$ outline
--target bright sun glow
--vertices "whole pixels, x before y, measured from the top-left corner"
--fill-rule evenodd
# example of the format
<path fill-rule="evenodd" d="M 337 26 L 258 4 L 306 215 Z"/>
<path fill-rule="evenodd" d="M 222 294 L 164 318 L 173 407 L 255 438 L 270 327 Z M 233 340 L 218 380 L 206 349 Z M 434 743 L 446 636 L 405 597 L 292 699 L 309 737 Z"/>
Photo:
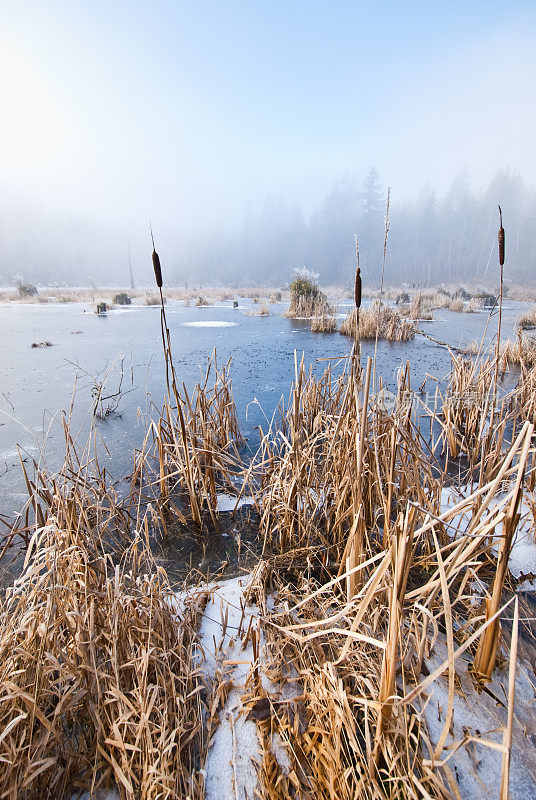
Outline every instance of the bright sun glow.
<path fill-rule="evenodd" d="M 52 167 L 51 161 L 55 159 L 65 146 L 65 139 L 58 99 L 50 82 L 31 59 L 13 45 L 3 43 L 0 52 L 0 96 L 2 100 L 3 123 L 0 127 L 0 150 L 2 154 L 2 171 L 12 176 L 16 175 L 24 182 L 26 177 L 36 170 L 45 172 Z"/>

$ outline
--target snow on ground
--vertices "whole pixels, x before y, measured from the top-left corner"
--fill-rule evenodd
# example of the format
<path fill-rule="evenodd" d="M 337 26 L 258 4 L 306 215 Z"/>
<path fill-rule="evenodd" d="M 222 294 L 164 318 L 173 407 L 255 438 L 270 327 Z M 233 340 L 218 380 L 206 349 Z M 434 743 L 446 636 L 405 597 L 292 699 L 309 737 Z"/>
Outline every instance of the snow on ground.
<path fill-rule="evenodd" d="M 234 800 L 238 797 L 252 799 L 257 782 L 255 763 L 260 760 L 256 723 L 252 720 L 246 720 L 242 712 L 241 698 L 245 691 L 245 682 L 253 667 L 253 648 L 250 640 L 245 649 L 242 649 L 242 637 L 259 616 L 258 608 L 245 605 L 244 594 L 248 577 L 231 579 L 218 585 L 206 606 L 199 634 L 204 657 L 201 667 L 208 681 L 213 682 L 218 671 L 224 669 L 226 678 L 232 681 L 232 688 L 219 715 L 220 721 L 209 747 L 206 765 L 206 800 Z"/>
<path fill-rule="evenodd" d="M 486 690 L 478 692 L 467 670 L 469 664 L 461 655 L 456 662 L 456 672 L 462 681 L 455 693 L 452 725 L 439 760 L 448 759 L 448 764 L 454 775 L 461 797 L 473 800 L 488 800 L 492 797 L 498 797 L 501 778 L 502 753 L 476 741 L 467 741 L 455 750 L 455 744 L 470 736 L 476 736 L 498 744 L 502 744 L 502 732 L 507 720 L 508 669 L 495 670 L 493 681 L 486 685 Z M 533 800 L 536 796 L 536 761 L 534 757 L 536 737 L 536 706 L 535 675 L 529 663 L 518 660 L 516 676 L 513 733 L 510 768 L 509 797 L 513 800 Z M 440 737 L 445 723 L 448 704 L 448 672 L 432 683 L 423 699 L 424 713 L 434 747 Z M 447 659 L 447 650 L 444 642 L 439 642 L 426 664 L 431 672 Z"/>
<path fill-rule="evenodd" d="M 244 648 L 243 641 L 248 630 L 259 629 L 259 659 L 262 668 L 264 642 L 259 623 L 260 612 L 256 605 L 247 605 L 244 598 L 251 576 L 247 575 L 204 587 L 213 593 L 206 605 L 199 632 L 201 652 L 199 666 L 208 684 L 217 686 L 223 681 L 230 681 L 231 689 L 219 714 L 219 724 L 214 733 L 208 750 L 205 772 L 205 800 L 253 800 L 257 781 L 257 764 L 261 764 L 262 758 L 256 722 L 246 718 L 241 700 L 246 691 L 246 681 L 251 677 L 254 659 L 251 637 Z M 273 685 L 261 671 L 261 679 L 264 690 L 271 695 L 291 699 L 302 693 L 302 689 L 297 682 L 291 682 L 281 687 Z M 288 771 L 290 762 L 284 746 L 278 736 L 273 736 L 271 742 L 272 752 L 283 770 Z M 185 595 L 181 592 L 176 600 L 179 607 Z M 267 598 L 267 608 L 272 607 L 273 599 Z"/>

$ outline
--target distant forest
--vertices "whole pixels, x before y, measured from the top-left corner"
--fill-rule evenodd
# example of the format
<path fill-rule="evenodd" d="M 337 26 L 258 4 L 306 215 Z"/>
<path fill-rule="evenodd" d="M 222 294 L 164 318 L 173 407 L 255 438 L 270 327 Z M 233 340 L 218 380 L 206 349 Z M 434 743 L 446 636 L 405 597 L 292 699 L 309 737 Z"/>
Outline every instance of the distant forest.
<path fill-rule="evenodd" d="M 288 208 L 284 201 L 268 197 L 259 209 L 248 208 L 238 232 L 207 231 L 203 237 L 187 243 L 184 238 L 169 236 L 163 251 L 167 284 L 194 287 L 206 285 L 238 286 L 243 285 L 285 286 L 294 267 L 309 267 L 320 274 L 320 284 L 351 286 L 355 268 L 355 234 L 358 239 L 364 285 L 378 287 L 381 279 L 387 189 L 373 167 L 363 179 L 348 175 L 337 181 L 323 201 L 306 217 L 299 206 Z M 423 188 L 415 200 L 403 202 L 392 192 L 385 278 L 386 285 L 433 285 L 462 283 L 492 289 L 498 285 L 497 257 L 498 203 L 502 206 L 507 248 L 505 278 L 512 283 L 534 285 L 536 281 L 536 192 L 525 184 L 520 175 L 510 171 L 499 171 L 484 191 L 475 191 L 467 171 L 457 176 L 443 196 L 430 188 Z M 6 205 L 0 209 L 0 286 L 13 285 L 17 276 L 42 285 L 101 285 L 128 286 L 127 242 L 119 239 L 111 219 L 106 230 L 91 229 L 80 220 L 64 221 L 63 226 L 49 216 L 30 215 Z M 151 285 L 150 239 L 147 234 L 147 253 L 134 246 L 132 262 L 137 285 Z"/>
<path fill-rule="evenodd" d="M 267 200 L 259 214 L 248 213 L 240 234 L 198 253 L 189 265 L 179 261 L 175 277 L 178 282 L 246 283 L 285 284 L 292 267 L 305 266 L 319 272 L 321 284 L 350 285 L 353 281 L 355 262 L 354 235 L 358 238 L 362 272 L 367 286 L 379 286 L 383 254 L 387 189 L 380 183 L 378 172 L 372 167 L 362 182 L 350 175 L 338 181 L 318 208 L 306 220 L 298 207 L 287 209 L 282 201 Z M 473 191 L 468 173 L 464 172 L 453 180 L 445 196 L 441 197 L 432 189 L 424 188 L 413 202 L 399 203 L 391 193 L 390 220 L 385 276 L 385 283 L 427 286 L 461 282 L 492 287 L 498 283 L 497 258 L 498 203 L 502 208 L 507 241 L 507 260 L 505 277 L 512 282 L 534 284 L 536 277 L 536 192 L 527 188 L 519 174 L 500 170 L 483 193 Z"/>

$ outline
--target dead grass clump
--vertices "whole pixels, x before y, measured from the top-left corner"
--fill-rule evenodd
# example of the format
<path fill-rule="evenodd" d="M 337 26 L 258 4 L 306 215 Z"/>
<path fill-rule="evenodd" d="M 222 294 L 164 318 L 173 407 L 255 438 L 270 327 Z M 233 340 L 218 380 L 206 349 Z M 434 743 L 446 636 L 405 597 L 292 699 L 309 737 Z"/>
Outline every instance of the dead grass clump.
<path fill-rule="evenodd" d="M 418 295 L 414 296 L 409 306 L 408 315 L 411 320 L 432 320 L 433 318 L 432 308 L 428 300 L 426 300 L 420 292 Z"/>
<path fill-rule="evenodd" d="M 307 293 L 300 295 L 291 295 L 291 304 L 285 316 L 293 318 L 302 318 L 309 319 L 315 317 L 333 315 L 333 310 L 326 297 L 319 289 L 316 293 Z"/>
<path fill-rule="evenodd" d="M 375 339 L 378 330 L 378 338 L 393 341 L 403 342 L 412 340 L 415 336 L 415 327 L 414 322 L 406 320 L 396 309 L 382 305 L 380 310 L 376 302 L 372 308 L 359 310 L 359 339 Z M 355 338 L 356 334 L 357 314 L 355 308 L 342 323 L 339 330 L 340 333 Z"/>
<path fill-rule="evenodd" d="M 257 312 L 257 316 L 268 316 L 270 315 L 270 311 L 267 305 L 266 304 L 262 304 Z"/>
<path fill-rule="evenodd" d="M 198 296 L 196 302 L 195 301 L 195 306 L 200 307 L 207 306 L 211 306 L 212 304 L 210 301 L 201 296 Z"/>
<path fill-rule="evenodd" d="M 195 602 L 187 603 L 179 620 L 170 607 L 171 589 L 161 570 L 150 573 L 140 571 L 148 551 L 138 539 L 121 567 L 113 565 L 92 540 L 80 533 L 74 517 L 72 529 L 62 529 L 51 519 L 44 529 L 36 531 L 22 575 L 0 603 L 0 722 L 3 733 L 0 745 L 0 793 L 7 798 L 68 798 L 73 793 L 117 786 L 122 798 L 154 798 L 156 786 L 160 797 L 202 797 L 199 769 L 203 760 L 202 720 L 199 694 L 202 685 L 193 660 L 193 644 L 202 608 Z"/>
<path fill-rule="evenodd" d="M 464 310 L 467 313 L 479 313 L 484 309 L 484 305 L 482 299 L 478 297 L 472 297 L 466 304 Z"/>
<path fill-rule="evenodd" d="M 448 310 L 455 312 L 460 313 L 464 311 L 464 302 L 462 298 L 456 298 L 449 302 L 451 303 L 448 306 Z"/>
<path fill-rule="evenodd" d="M 314 317 L 311 322 L 311 332 L 334 333 L 337 329 L 337 324 L 334 316 L 324 315 L 320 317 Z"/>
<path fill-rule="evenodd" d="M 528 367 L 536 364 L 536 340 L 529 336 L 522 336 L 520 331 L 517 339 L 514 343 L 510 340 L 502 341 L 500 351 L 501 369 L 506 370 L 511 365 L 517 366 L 524 365 Z M 473 343 L 470 347 L 474 347 L 477 343 Z"/>
<path fill-rule="evenodd" d="M 255 590 L 266 610 L 265 587 L 270 583 L 272 604 L 264 619 L 269 659 L 266 671 L 274 688 L 291 680 L 296 687 L 294 698 L 285 701 L 258 681 L 244 700 L 254 708 L 268 707 L 271 713 L 261 718 L 263 799 L 291 796 L 375 800 L 456 796 L 456 780 L 449 757 L 455 737 L 452 730 L 456 686 L 465 663 L 458 657 L 465 651 L 483 653 L 498 653 L 498 614 L 502 609 L 500 588 L 495 591 L 484 621 L 474 614 L 471 595 L 465 588 L 474 575 L 491 577 L 496 586 L 505 577 L 505 558 L 490 559 L 500 578 L 490 574 L 486 535 L 505 517 L 503 510 L 490 505 L 502 480 L 513 472 L 516 485 L 510 506 L 512 521 L 520 501 L 520 480 L 533 429 L 527 424 L 508 453 L 497 478 L 440 515 L 426 504 L 414 503 L 400 510 L 383 541 L 367 524 L 360 533 L 358 558 L 352 563 L 343 559 L 338 571 L 318 580 L 310 565 L 319 555 L 312 550 L 289 549 L 257 571 Z M 424 712 L 435 681 L 440 681 L 447 696 L 441 712 L 442 726 L 432 739 Z M 466 535 L 440 545 L 440 528 L 465 510 L 472 519 Z M 284 750 L 288 764 L 283 770 L 281 758 L 274 759 L 273 740 Z M 434 671 L 427 667 L 437 648 L 444 653 Z M 488 745 L 489 739 L 471 730 L 472 744 Z M 343 590 L 353 574 L 357 579 L 350 595 Z M 503 758 L 502 781 L 508 783 L 507 759 Z M 509 717 L 513 710 L 513 693 L 508 694 Z M 511 466 L 521 446 L 520 465 Z M 481 678 L 488 679 L 489 659 Z M 508 756 L 512 736 L 502 751 Z M 349 543 L 356 524 L 353 515 Z M 309 560 L 309 569 L 304 568 L 304 558 Z"/>
<path fill-rule="evenodd" d="M 145 297 L 145 305 L 148 306 L 159 306 L 161 303 L 160 297 L 157 295 L 149 295 Z"/>
<path fill-rule="evenodd" d="M 531 329 L 536 328 L 536 306 L 521 316 L 517 324 L 518 328 L 522 330 L 527 329 Z"/>
<path fill-rule="evenodd" d="M 141 472 L 156 471 L 157 477 L 150 477 L 159 511 L 160 521 L 164 533 L 170 516 L 185 522 L 185 516 L 178 506 L 187 503 L 191 519 L 197 526 L 202 524 L 204 511 L 208 513 L 214 526 L 218 527 L 216 510 L 218 488 L 224 488 L 234 494 L 236 489 L 230 477 L 240 471 L 239 448 L 245 443 L 240 431 L 229 375 L 230 360 L 222 367 L 218 367 L 215 352 L 208 364 L 204 382 L 195 386 L 191 395 L 183 384 L 181 393 L 174 384 L 174 404 L 167 399 L 157 422 L 151 422 L 151 432 L 154 438 L 154 449 L 152 454 L 153 470 L 142 452 L 133 479 L 138 480 Z"/>
<path fill-rule="evenodd" d="M 328 371 L 318 380 L 298 367 L 288 407 L 278 425 L 264 436 L 257 459 L 259 464 L 258 503 L 261 514 L 260 528 L 266 545 L 273 551 L 284 554 L 291 548 L 321 547 L 327 556 L 340 559 L 346 548 L 350 529 L 359 538 L 364 526 L 374 525 L 380 513 L 387 517 L 386 528 L 394 509 L 411 497 L 421 504 L 428 497 L 437 496 L 438 485 L 408 422 L 412 409 L 406 405 L 405 377 L 401 376 L 397 395 L 390 397 L 382 388 L 380 398 L 369 398 L 370 366 L 362 388 L 360 371 L 352 358 L 352 365 L 334 381 Z M 400 476 L 395 490 L 394 474 Z M 400 428 L 405 430 L 402 444 Z"/>
<path fill-rule="evenodd" d="M 428 291 L 423 293 L 423 298 L 426 302 L 429 308 L 433 310 L 434 309 L 449 308 L 451 301 L 451 296 L 445 291 L 436 290 L 438 291 Z"/>
<path fill-rule="evenodd" d="M 497 384 L 496 358 L 490 358 L 482 354 L 479 347 L 476 359 L 467 358 L 462 355 L 451 354 L 452 364 L 446 397 L 442 403 L 441 411 L 443 420 L 441 437 L 446 458 L 457 458 L 463 454 L 467 459 L 470 474 L 478 467 L 480 481 L 495 473 L 502 461 L 503 447 L 507 440 L 507 431 L 515 417 L 512 408 L 512 396 L 502 393 Z M 502 364 L 504 369 L 505 363 L 503 359 Z"/>
<path fill-rule="evenodd" d="M 291 296 L 289 309 L 284 315 L 291 318 L 310 318 L 333 314 L 334 310 L 329 303 L 326 295 L 317 286 L 316 281 L 318 278 L 318 274 L 306 269 L 295 270 L 295 276 L 290 285 Z"/>

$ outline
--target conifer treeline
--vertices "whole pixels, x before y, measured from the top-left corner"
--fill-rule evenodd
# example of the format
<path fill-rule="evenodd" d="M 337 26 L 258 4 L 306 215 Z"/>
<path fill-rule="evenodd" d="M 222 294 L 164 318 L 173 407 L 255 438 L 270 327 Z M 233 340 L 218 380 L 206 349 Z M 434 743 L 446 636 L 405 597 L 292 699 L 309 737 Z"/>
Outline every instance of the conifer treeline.
<path fill-rule="evenodd" d="M 386 190 L 373 167 L 362 182 L 350 175 L 337 182 L 319 207 L 306 220 L 299 207 L 288 209 L 283 202 L 268 198 L 258 213 L 248 212 L 241 232 L 197 252 L 187 265 L 177 258 L 176 281 L 189 283 L 211 280 L 217 283 L 284 284 L 294 266 L 309 266 L 320 273 L 320 283 L 352 285 L 355 268 L 354 233 L 358 235 L 364 285 L 376 285 L 382 254 Z M 433 189 L 423 188 L 414 201 L 400 202 L 393 198 L 386 275 L 386 283 L 417 283 L 422 286 L 461 282 L 486 285 L 496 283 L 495 264 L 497 205 L 501 204 L 509 237 L 508 258 L 508 279 L 520 283 L 532 282 L 536 269 L 536 192 L 526 186 L 519 175 L 508 171 L 499 171 L 484 191 L 475 191 L 467 173 L 462 173 L 453 180 L 446 194 L 440 197 Z"/>

